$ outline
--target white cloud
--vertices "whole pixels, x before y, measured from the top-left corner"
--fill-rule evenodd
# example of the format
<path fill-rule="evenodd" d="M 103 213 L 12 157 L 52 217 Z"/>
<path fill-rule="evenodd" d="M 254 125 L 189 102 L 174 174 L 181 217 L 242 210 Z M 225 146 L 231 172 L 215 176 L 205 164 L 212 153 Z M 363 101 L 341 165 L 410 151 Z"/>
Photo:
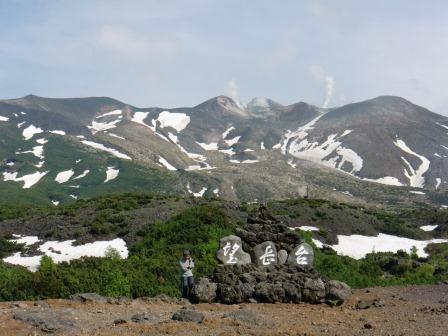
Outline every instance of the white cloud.
<path fill-rule="evenodd" d="M 136 56 L 143 56 L 159 54 L 168 54 L 174 51 L 175 47 L 174 44 L 165 39 L 141 34 L 127 28 L 114 25 L 104 25 L 99 28 L 97 37 L 100 44 L 105 47 L 115 52 L 127 55 Z"/>

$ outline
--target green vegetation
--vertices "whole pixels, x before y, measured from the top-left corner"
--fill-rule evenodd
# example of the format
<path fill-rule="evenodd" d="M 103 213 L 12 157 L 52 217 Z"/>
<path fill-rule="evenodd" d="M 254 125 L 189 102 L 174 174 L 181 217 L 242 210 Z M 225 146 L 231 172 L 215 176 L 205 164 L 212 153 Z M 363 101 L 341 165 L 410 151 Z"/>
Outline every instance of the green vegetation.
<path fill-rule="evenodd" d="M 147 233 L 141 241 L 132 248 L 129 258 L 125 260 L 119 258 L 112 250 L 106 258 L 84 258 L 66 263 L 56 264 L 48 257 L 42 258 L 39 269 L 34 275 L 21 267 L 9 267 L 0 263 L 0 300 L 7 300 L 31 298 L 66 297 L 71 294 L 79 292 L 95 292 L 109 296 L 128 296 L 132 297 L 151 296 L 164 293 L 174 296 L 179 295 L 179 276 L 178 261 L 183 249 L 190 249 L 196 261 L 195 276 L 202 276 L 210 274 L 216 265 L 215 255 L 218 244 L 219 238 L 234 231 L 235 225 L 231 223 L 227 215 L 217 207 L 204 205 L 193 207 L 165 222 L 158 222 L 147 229 Z"/>
<path fill-rule="evenodd" d="M 216 199 L 200 199 L 151 194 L 125 193 L 97 197 L 89 200 L 81 200 L 64 206 L 39 208 L 0 206 L 0 233 L 4 235 L 0 240 L 0 257 L 23 250 L 23 246 L 8 241 L 15 228 L 20 228 L 26 221 L 28 229 L 36 228 L 41 236 L 53 239 L 76 238 L 79 243 L 106 238 L 123 237 L 131 248 L 128 259 L 120 259 L 112 249 L 106 258 L 83 258 L 66 263 L 56 264 L 48 257 L 42 258 L 39 271 L 32 273 L 20 266 L 8 266 L 0 261 L 0 300 L 16 300 L 38 298 L 64 297 L 81 292 L 96 292 L 103 295 L 136 297 L 156 295 L 162 293 L 174 296 L 179 296 L 178 259 L 183 249 L 190 249 L 196 263 L 195 276 L 210 275 L 216 265 L 215 254 L 220 238 L 233 232 L 246 221 L 247 217 L 257 211 L 258 205 L 244 203 L 240 205 Z M 268 203 L 270 212 L 288 225 L 311 225 L 319 227 L 319 232 L 300 232 L 303 238 L 311 243 L 312 234 L 324 242 L 332 243 L 337 232 L 375 234 L 379 231 L 416 238 L 446 237 L 445 224 L 448 217 L 446 210 L 429 209 L 418 209 L 391 212 L 379 209 L 313 199 L 294 199 Z M 341 280 L 354 287 L 361 287 L 432 283 L 448 278 L 448 244 L 435 244 L 428 247 L 429 258 L 418 258 L 415 253 L 371 253 L 365 259 L 357 260 L 337 255 L 329 248 L 315 249 L 315 266 L 318 271 L 330 278 Z M 426 223 L 437 224 L 441 227 L 433 233 L 424 232 L 417 227 Z"/>

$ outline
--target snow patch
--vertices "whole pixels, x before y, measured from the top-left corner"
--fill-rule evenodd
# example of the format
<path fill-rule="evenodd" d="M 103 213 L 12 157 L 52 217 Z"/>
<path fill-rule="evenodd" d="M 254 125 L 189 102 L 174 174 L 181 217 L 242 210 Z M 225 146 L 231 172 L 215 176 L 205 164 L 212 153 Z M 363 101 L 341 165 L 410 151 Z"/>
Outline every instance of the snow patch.
<path fill-rule="evenodd" d="M 179 132 L 186 128 L 187 126 L 190 122 L 190 117 L 186 115 L 188 114 L 182 113 L 173 113 L 166 111 L 162 111 L 159 115 L 157 119 L 160 123 L 162 128 L 169 127 L 175 128 L 177 132 Z"/>
<path fill-rule="evenodd" d="M 7 181 L 22 182 L 24 183 L 22 188 L 24 189 L 28 189 L 30 188 L 38 182 L 43 177 L 48 173 L 48 171 L 46 172 L 36 172 L 32 174 L 25 175 L 19 178 L 17 177 L 18 173 L 16 172 L 13 173 L 3 172 L 4 181 L 6 182 Z"/>
<path fill-rule="evenodd" d="M 366 181 L 378 183 L 387 185 L 398 186 L 405 186 L 395 177 L 387 176 L 385 177 L 384 177 L 376 179 L 363 178 L 364 181 Z"/>
<path fill-rule="evenodd" d="M 408 192 L 410 193 L 420 195 L 425 195 L 425 192 L 412 190 Z"/>
<path fill-rule="evenodd" d="M 436 124 L 448 130 L 448 126 L 442 124 L 438 122 L 436 122 Z"/>
<path fill-rule="evenodd" d="M 415 170 L 409 162 L 403 157 L 402 158 L 408 169 L 405 168 L 404 171 L 405 176 L 410 180 L 410 186 L 419 188 L 423 188 L 425 184 L 425 177 L 423 176 L 428 170 L 430 165 L 430 161 L 425 157 L 416 153 L 409 148 L 403 140 L 397 138 L 397 141 L 394 141 L 394 144 L 403 151 L 409 154 L 418 158 L 422 161 L 421 165 Z"/>
<path fill-rule="evenodd" d="M 234 152 L 233 148 L 229 148 L 231 149 L 220 149 L 219 152 L 232 156 L 235 154 L 235 150 Z"/>
<path fill-rule="evenodd" d="M 195 142 L 199 145 L 205 150 L 210 151 L 214 150 L 218 150 L 218 142 L 212 142 L 208 144 L 206 143 Z"/>
<path fill-rule="evenodd" d="M 9 121 L 9 118 L 8 117 L 0 116 L 0 121 L 5 121 L 3 122 Z"/>
<path fill-rule="evenodd" d="M 42 145 L 37 146 L 33 147 L 33 149 L 29 151 L 17 152 L 14 154 L 25 154 L 30 153 L 37 157 L 37 158 L 44 159 L 43 153 L 44 149 L 44 146 Z"/>
<path fill-rule="evenodd" d="M 30 139 L 36 134 L 42 133 L 43 131 L 41 128 L 37 127 L 33 126 L 35 125 L 31 125 L 29 126 L 23 130 L 22 134 L 26 141 Z"/>
<path fill-rule="evenodd" d="M 47 131 L 50 133 L 63 136 L 66 135 L 66 132 L 61 130 L 49 130 L 51 131 Z"/>
<path fill-rule="evenodd" d="M 118 169 L 114 167 L 107 167 L 106 175 L 106 179 L 105 179 L 104 183 L 106 183 L 117 178 L 119 173 L 119 169 Z"/>
<path fill-rule="evenodd" d="M 357 259 L 363 259 L 368 253 L 375 252 L 396 252 L 399 250 L 404 250 L 410 253 L 410 251 L 414 245 L 417 249 L 417 253 L 419 257 L 426 257 L 427 255 L 423 249 L 430 243 L 443 243 L 448 242 L 448 239 L 435 239 L 423 241 L 389 235 L 381 233 L 376 236 L 351 235 L 350 236 L 338 235 L 338 244 L 331 246 L 338 254 L 348 256 Z"/>
<path fill-rule="evenodd" d="M 41 139 L 38 139 L 35 141 L 39 144 L 43 145 L 47 143 L 48 141 L 48 140 L 44 138 L 39 138 Z"/>
<path fill-rule="evenodd" d="M 324 247 L 324 244 L 320 241 L 316 239 L 312 238 L 312 242 L 317 246 L 315 247 L 322 248 Z"/>
<path fill-rule="evenodd" d="M 265 150 L 266 149 L 264 143 L 265 142 L 261 142 L 260 144 L 260 148 L 261 150 Z"/>
<path fill-rule="evenodd" d="M 424 226 L 420 226 L 420 229 L 426 232 L 434 231 L 438 226 L 439 225 L 426 225 Z"/>
<path fill-rule="evenodd" d="M 85 171 L 81 174 L 73 178 L 73 180 L 77 180 L 83 178 L 88 175 L 90 171 L 88 168 L 87 170 L 83 170 Z"/>
<path fill-rule="evenodd" d="M 45 161 L 41 161 L 39 162 L 33 166 L 37 167 L 35 168 L 42 168 L 45 163 Z"/>
<path fill-rule="evenodd" d="M 132 160 L 132 158 L 127 155 L 120 152 L 115 149 L 107 147 L 102 144 L 91 141 L 85 140 L 82 141 L 82 143 L 93 148 L 103 151 L 107 152 L 119 158 L 128 160 Z"/>
<path fill-rule="evenodd" d="M 280 146 L 283 154 L 286 154 L 288 145 L 291 139 L 295 138 L 296 140 L 295 141 L 301 140 L 308 136 L 309 132 L 313 129 L 316 122 L 324 115 L 320 115 L 303 126 L 299 127 L 296 131 L 292 132 L 289 129 L 284 136 L 283 144 Z"/>
<path fill-rule="evenodd" d="M 111 136 L 122 140 L 126 140 L 127 139 L 123 137 L 113 133 L 108 132 L 107 134 Z"/>
<path fill-rule="evenodd" d="M 299 229 L 303 231 L 313 231 L 318 232 L 319 230 L 319 228 L 312 226 L 300 226 Z"/>
<path fill-rule="evenodd" d="M 188 192 L 194 196 L 195 197 L 203 197 L 203 196 L 208 189 L 207 187 L 203 187 L 199 192 L 196 192 L 196 193 L 191 190 L 190 185 L 191 184 L 187 184 L 187 188 Z"/>
<path fill-rule="evenodd" d="M 441 178 L 436 178 L 436 184 L 435 189 L 437 190 L 440 186 L 442 181 Z"/>
<path fill-rule="evenodd" d="M 57 206 L 61 203 L 58 201 L 52 200 L 51 203 L 56 206 Z"/>
<path fill-rule="evenodd" d="M 177 168 L 171 165 L 166 159 L 161 156 L 159 156 L 159 161 L 158 159 L 159 163 L 160 163 L 169 170 L 172 171 L 176 171 L 177 169 Z"/>
<path fill-rule="evenodd" d="M 232 130 L 235 130 L 235 127 L 234 126 L 230 126 L 224 133 L 223 131 L 222 138 L 225 139 L 226 139 L 226 138 Z"/>
<path fill-rule="evenodd" d="M 237 136 L 229 140 L 224 140 L 226 144 L 230 147 L 237 143 L 238 143 L 239 139 L 240 141 L 241 136 Z"/>
<path fill-rule="evenodd" d="M 14 242 L 18 244 L 23 244 L 26 246 L 30 246 L 40 241 L 38 237 L 36 236 L 21 236 L 13 235 L 18 238 L 12 239 L 9 240 L 12 242 Z"/>
<path fill-rule="evenodd" d="M 104 257 L 111 248 L 116 249 L 122 258 L 127 258 L 128 254 L 128 250 L 125 241 L 119 238 L 109 241 L 98 241 L 81 245 L 74 246 L 73 244 L 76 240 L 60 241 L 48 241 L 39 246 L 38 250 L 42 253 L 50 257 L 57 263 L 78 259 L 82 257 Z M 11 256 L 3 259 L 3 261 L 11 264 L 20 265 L 26 267 L 32 271 L 37 271 L 42 255 L 38 256 L 27 257 L 21 256 L 20 251 Z"/>
<path fill-rule="evenodd" d="M 293 168 L 296 168 L 297 166 L 297 164 L 293 162 L 293 159 L 291 159 L 287 161 L 288 165 L 289 165 Z"/>
<path fill-rule="evenodd" d="M 115 128 L 117 123 L 118 123 L 122 120 L 121 119 L 117 119 L 107 123 L 98 122 L 92 121 L 92 124 L 86 127 L 91 130 L 93 134 L 110 129 Z"/>
<path fill-rule="evenodd" d="M 150 112 L 135 112 L 134 115 L 131 120 L 132 121 L 142 125 L 148 128 L 152 131 L 158 136 L 164 140 L 168 142 L 170 141 L 167 138 L 161 134 L 157 132 L 156 127 L 156 120 L 153 119 L 152 122 L 152 126 L 149 125 L 144 122 L 144 121 L 147 117 L 149 113 Z"/>
<path fill-rule="evenodd" d="M 69 169 L 71 170 L 63 171 L 58 173 L 55 179 L 55 181 L 61 184 L 69 181 L 70 179 L 74 174 L 74 170 L 73 169 Z"/>
<path fill-rule="evenodd" d="M 132 121 L 134 122 L 145 126 L 151 128 L 151 127 L 147 125 L 144 121 L 148 115 L 150 113 L 148 112 L 135 112 L 131 120 Z"/>
<path fill-rule="evenodd" d="M 96 119 L 102 118 L 107 116 L 118 115 L 122 115 L 122 110 L 116 109 L 118 110 L 116 110 L 102 114 L 96 117 Z"/>
<path fill-rule="evenodd" d="M 326 141 L 321 144 L 314 142 L 310 143 L 307 139 L 304 139 L 299 142 L 298 141 L 303 134 L 300 134 L 300 136 L 294 139 L 291 143 L 289 149 L 290 154 L 296 157 L 318 163 L 335 169 L 343 170 L 345 164 L 348 163 L 351 165 L 351 170 L 347 171 L 348 173 L 353 174 L 361 170 L 363 166 L 363 160 L 357 153 L 350 149 L 342 146 L 342 142 L 338 141 L 344 134 L 339 136 L 336 134 L 332 134 L 328 136 Z"/>

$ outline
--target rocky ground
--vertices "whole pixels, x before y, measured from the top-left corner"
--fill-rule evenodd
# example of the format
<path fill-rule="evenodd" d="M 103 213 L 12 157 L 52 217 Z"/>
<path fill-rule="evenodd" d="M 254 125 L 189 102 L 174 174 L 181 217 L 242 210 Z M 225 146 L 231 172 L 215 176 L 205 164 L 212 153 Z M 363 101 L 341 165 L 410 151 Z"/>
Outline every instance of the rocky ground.
<path fill-rule="evenodd" d="M 271 304 L 247 303 L 235 305 L 213 304 L 190 305 L 188 302 L 170 299 L 165 297 L 130 300 L 110 300 L 97 296 L 76 296 L 71 300 L 52 300 L 36 302 L 8 302 L 0 303 L 0 336 L 12 336 L 45 335 L 49 333 L 56 335 L 168 335 L 306 335 L 446 335 L 448 324 L 448 285 L 430 285 L 364 289 L 355 291 L 351 298 L 342 305 L 335 308 L 325 304 Z"/>

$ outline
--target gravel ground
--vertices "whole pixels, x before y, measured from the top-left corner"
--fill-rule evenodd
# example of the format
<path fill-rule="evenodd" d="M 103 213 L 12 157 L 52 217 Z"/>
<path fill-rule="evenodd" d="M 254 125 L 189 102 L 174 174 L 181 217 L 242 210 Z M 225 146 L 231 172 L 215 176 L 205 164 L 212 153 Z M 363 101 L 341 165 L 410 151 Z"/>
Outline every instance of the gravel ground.
<path fill-rule="evenodd" d="M 352 297 L 341 306 L 331 307 L 327 305 L 295 304 L 261 304 L 251 303 L 235 305 L 207 304 L 191 305 L 185 302 L 155 299 L 142 299 L 113 303 L 91 302 L 83 303 L 71 300 L 49 300 L 36 305 L 32 302 L 0 302 L 0 336 L 45 335 L 96 335 L 100 336 L 121 335 L 192 335 L 196 336 L 207 335 L 356 335 L 448 335 L 448 285 L 429 285 L 363 289 L 355 291 Z M 181 322 L 171 320 L 172 314 L 181 309 L 194 310 L 198 313 L 184 315 L 197 317 L 203 314 L 204 318 L 202 322 Z"/>

